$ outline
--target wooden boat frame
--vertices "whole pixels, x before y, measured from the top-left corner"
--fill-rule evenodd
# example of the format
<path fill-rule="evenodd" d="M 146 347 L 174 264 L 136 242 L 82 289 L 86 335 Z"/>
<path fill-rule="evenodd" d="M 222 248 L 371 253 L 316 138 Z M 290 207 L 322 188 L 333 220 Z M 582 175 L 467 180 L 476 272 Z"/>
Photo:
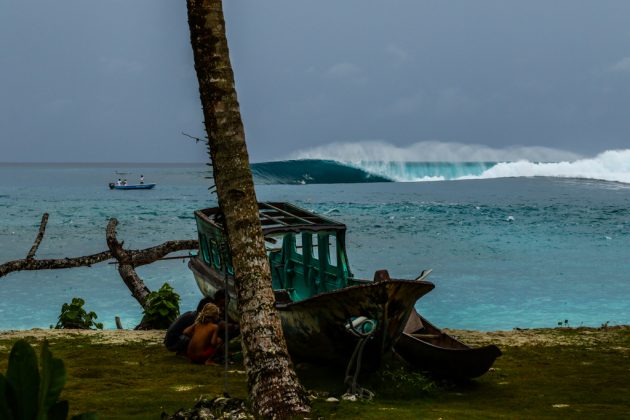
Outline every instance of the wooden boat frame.
<path fill-rule="evenodd" d="M 414 308 L 416 301 L 434 288 L 434 284 L 424 280 L 432 270 L 426 270 L 415 280 L 391 279 L 385 270 L 376 271 L 373 280 L 356 279 L 350 270 L 345 247 L 346 225 L 290 204 L 289 203 L 259 203 L 259 214 L 264 236 L 268 246 L 276 308 L 281 319 L 288 349 L 294 361 L 346 365 L 357 347 L 357 336 L 350 333 L 349 324 L 362 316 L 374 322 L 375 328 L 366 343 L 362 364 L 367 371 L 378 368 L 383 356 L 393 350 L 413 368 L 456 379 L 476 377 L 486 372 L 501 353 L 495 345 L 474 349 L 443 332 L 417 313 Z M 228 313 L 234 319 L 238 319 L 233 268 L 225 237 L 222 215 L 218 207 L 195 211 L 200 247 L 198 255 L 190 257 L 189 266 L 202 293 L 211 297 L 220 289 L 227 290 L 229 298 Z M 277 247 L 279 237 L 283 242 Z"/>
<path fill-rule="evenodd" d="M 287 203 L 259 203 L 260 219 L 265 237 L 272 246 L 278 236 L 283 238 L 282 247 L 269 250 L 276 306 L 281 319 L 289 352 L 294 360 L 347 365 L 357 343 L 357 338 L 348 331 L 347 324 L 358 317 L 365 317 L 376 322 L 376 330 L 365 347 L 363 364 L 366 369 L 376 369 L 383 355 L 390 351 L 395 341 L 400 335 L 416 301 L 435 287 L 432 283 L 422 280 L 406 280 L 390 279 L 386 273 L 381 272 L 372 280 L 355 279 L 348 267 L 348 260 L 345 251 L 345 225 Z M 218 289 L 226 289 L 232 303 L 236 302 L 233 270 L 223 235 L 224 229 L 219 208 L 195 211 L 200 243 L 200 253 L 190 259 L 189 266 L 202 293 L 212 297 Z M 227 306 L 230 317 L 239 318 L 235 303 Z M 301 253 L 295 239 L 296 235 L 302 235 Z M 317 240 L 317 258 L 314 257 L 313 240 Z M 334 239 L 335 247 L 330 247 L 328 241 Z M 312 240 L 303 240 L 312 234 Z"/>

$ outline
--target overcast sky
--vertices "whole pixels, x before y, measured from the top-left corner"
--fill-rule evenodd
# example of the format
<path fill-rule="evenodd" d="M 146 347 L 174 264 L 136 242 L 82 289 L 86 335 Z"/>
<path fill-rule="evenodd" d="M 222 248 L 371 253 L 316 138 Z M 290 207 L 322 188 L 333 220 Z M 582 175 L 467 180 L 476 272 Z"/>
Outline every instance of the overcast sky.
<path fill-rule="evenodd" d="M 275 160 L 293 156 L 308 156 L 307 150 L 331 143 L 385 144 L 417 151 L 419 142 L 485 145 L 490 149 L 542 146 L 590 156 L 607 149 L 630 148 L 630 0 L 487 1 L 361 0 L 230 0 L 225 2 L 229 41 L 251 160 Z M 201 108 L 193 65 L 184 0 L 3 0 L 0 4 L 0 162 L 39 161 L 76 162 L 186 162 L 206 160 L 205 149 L 179 133 L 204 136 Z"/>

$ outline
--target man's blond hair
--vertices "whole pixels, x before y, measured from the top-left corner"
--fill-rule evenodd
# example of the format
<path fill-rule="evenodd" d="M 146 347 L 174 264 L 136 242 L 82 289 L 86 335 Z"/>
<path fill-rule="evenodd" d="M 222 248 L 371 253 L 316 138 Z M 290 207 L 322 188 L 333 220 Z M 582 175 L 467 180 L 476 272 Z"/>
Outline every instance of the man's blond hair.
<path fill-rule="evenodd" d="M 196 318 L 195 323 L 200 324 L 205 324 L 212 321 L 217 321 L 219 317 L 220 312 L 219 307 L 212 303 L 207 303 L 203 308 L 198 314 Z"/>

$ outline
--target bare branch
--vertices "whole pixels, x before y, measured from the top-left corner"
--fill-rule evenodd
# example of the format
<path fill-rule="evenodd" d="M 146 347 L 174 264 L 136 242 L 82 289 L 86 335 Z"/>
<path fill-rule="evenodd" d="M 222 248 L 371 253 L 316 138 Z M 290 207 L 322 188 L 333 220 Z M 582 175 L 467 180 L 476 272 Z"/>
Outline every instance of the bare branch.
<path fill-rule="evenodd" d="M 0 278 L 12 272 L 17 271 L 43 270 L 48 269 L 62 269 L 88 266 L 105 261 L 112 258 L 112 254 L 108 250 L 100 253 L 91 255 L 72 258 L 48 259 L 37 260 L 35 259 L 28 260 L 26 259 L 10 261 L 0 265 Z"/>
<path fill-rule="evenodd" d="M 118 259 L 111 251 L 105 251 L 95 254 L 71 258 L 47 259 L 35 259 L 34 255 L 44 235 L 48 216 L 47 212 L 42 218 L 39 233 L 33 246 L 26 259 L 15 260 L 0 264 L 0 278 L 12 272 L 53 269 L 63 269 L 89 266 L 114 258 L 120 264 L 121 260 L 128 266 L 124 270 L 131 268 L 149 264 L 172 252 L 187 250 L 198 249 L 198 240 L 171 240 L 160 245 L 145 249 L 126 251 L 122 249 L 123 242 L 116 241 L 116 231 L 117 219 L 112 219 L 108 224 L 106 234 L 108 238 L 112 237 L 112 245 L 118 251 L 119 246 Z"/>
<path fill-rule="evenodd" d="M 209 141 L 206 139 L 202 139 L 188 134 L 184 132 L 181 132 L 181 134 L 185 136 L 195 140 L 198 144 L 198 142 L 202 142 L 206 143 Z"/>
<path fill-rule="evenodd" d="M 106 238 L 107 244 L 113 256 L 119 262 L 117 269 L 123 281 L 131 292 L 132 295 L 144 309 L 147 305 L 147 297 L 150 291 L 141 278 L 136 274 L 133 264 L 133 254 L 123 249 L 123 242 L 119 242 L 116 237 L 116 233 L 117 219 L 113 218 L 109 221 L 106 231 Z"/>
<path fill-rule="evenodd" d="M 154 247 L 141 250 L 133 250 L 127 251 L 132 253 L 132 263 L 134 267 L 137 267 L 148 264 L 160 259 L 169 253 L 186 250 L 197 249 L 199 245 L 197 240 L 171 240 Z"/>
<path fill-rule="evenodd" d="M 125 250 L 123 247 L 123 242 L 119 242 L 116 237 L 116 227 L 118 222 L 114 217 L 109 222 L 106 231 L 106 241 L 112 255 L 118 262 L 118 272 L 134 298 L 138 301 L 143 308 L 146 308 L 147 302 L 147 297 L 150 291 L 135 271 L 135 267 L 149 264 L 172 252 L 190 249 L 196 249 L 198 246 L 198 241 L 194 240 L 172 241 L 168 241 L 160 245 L 150 248 L 142 250 Z"/>
<path fill-rule="evenodd" d="M 33 260 L 36 252 L 43 238 L 45 231 L 49 215 L 48 213 L 44 213 L 40 225 L 39 230 L 33 245 L 30 250 L 26 257 L 26 260 Z"/>

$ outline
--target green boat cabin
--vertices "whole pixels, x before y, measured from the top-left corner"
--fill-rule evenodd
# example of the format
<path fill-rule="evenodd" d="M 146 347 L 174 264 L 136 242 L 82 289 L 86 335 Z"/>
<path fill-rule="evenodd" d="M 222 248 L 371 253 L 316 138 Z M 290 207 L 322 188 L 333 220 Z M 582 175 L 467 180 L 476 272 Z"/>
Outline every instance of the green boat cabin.
<path fill-rule="evenodd" d="M 355 281 L 349 267 L 345 244 L 345 225 L 290 204 L 278 202 L 270 203 L 259 203 L 259 214 L 272 274 L 272 286 L 277 296 L 285 293 L 290 300 L 296 302 L 318 294 L 333 291 L 359 283 Z M 200 256 L 207 266 L 218 272 L 233 276 L 234 272 L 228 247 L 225 237 L 222 216 L 218 207 L 195 211 L 200 248 Z"/>

